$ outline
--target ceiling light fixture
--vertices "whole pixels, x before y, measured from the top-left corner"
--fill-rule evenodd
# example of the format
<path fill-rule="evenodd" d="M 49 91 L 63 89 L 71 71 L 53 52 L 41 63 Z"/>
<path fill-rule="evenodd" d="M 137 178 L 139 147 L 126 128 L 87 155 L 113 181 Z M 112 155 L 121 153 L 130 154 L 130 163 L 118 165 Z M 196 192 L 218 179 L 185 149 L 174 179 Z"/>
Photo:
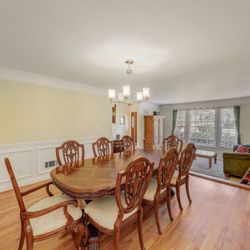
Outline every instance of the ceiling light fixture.
<path fill-rule="evenodd" d="M 111 101 L 113 103 L 119 103 L 131 105 L 134 103 L 139 103 L 145 101 L 147 101 L 150 97 L 150 89 L 146 87 L 142 89 L 142 91 L 136 93 L 136 95 L 131 95 L 131 77 L 133 72 L 131 68 L 131 65 L 135 62 L 132 60 L 126 60 L 125 62 L 128 66 L 126 72 L 128 75 L 129 80 L 128 85 L 124 85 L 123 88 L 123 92 L 119 92 L 117 95 L 117 99 L 116 97 L 116 93 L 115 89 L 109 89 L 108 92 L 108 97 Z"/>

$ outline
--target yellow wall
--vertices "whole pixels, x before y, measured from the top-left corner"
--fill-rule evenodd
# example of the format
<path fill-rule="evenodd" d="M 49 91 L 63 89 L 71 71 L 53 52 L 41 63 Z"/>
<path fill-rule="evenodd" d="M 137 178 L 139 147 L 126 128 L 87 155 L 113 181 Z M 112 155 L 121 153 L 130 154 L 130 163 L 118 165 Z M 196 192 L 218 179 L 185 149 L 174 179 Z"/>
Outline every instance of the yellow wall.
<path fill-rule="evenodd" d="M 80 92 L 73 91 L 28 84 L 19 83 L 2 80 L 0 82 L 0 144 L 8 144 L 35 141 L 41 141 L 61 139 L 71 139 L 105 135 L 111 135 L 111 107 L 110 103 L 106 97 Z"/>

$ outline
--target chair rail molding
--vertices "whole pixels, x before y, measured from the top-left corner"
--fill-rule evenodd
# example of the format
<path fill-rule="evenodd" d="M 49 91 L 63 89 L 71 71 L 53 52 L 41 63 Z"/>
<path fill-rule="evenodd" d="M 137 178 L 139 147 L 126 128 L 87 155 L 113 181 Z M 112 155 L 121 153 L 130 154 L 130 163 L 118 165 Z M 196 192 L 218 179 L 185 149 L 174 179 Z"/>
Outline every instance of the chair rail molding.
<path fill-rule="evenodd" d="M 12 188 L 11 182 L 7 173 L 4 163 L 4 158 L 8 157 L 12 163 L 15 174 L 18 182 L 20 186 L 24 186 L 30 184 L 40 181 L 45 180 L 50 178 L 50 172 L 54 167 L 49 168 L 45 168 L 45 162 L 52 161 L 56 161 L 56 157 L 55 148 L 60 145 L 68 139 L 59 139 L 61 140 L 41 141 L 23 143 L 0 145 L 0 192 L 8 190 Z M 85 150 L 85 159 L 92 158 L 93 156 L 92 148 L 92 144 L 99 136 L 93 136 L 86 138 L 76 138 L 77 142 L 84 144 Z M 111 135 L 106 135 L 107 138 L 111 138 Z"/>

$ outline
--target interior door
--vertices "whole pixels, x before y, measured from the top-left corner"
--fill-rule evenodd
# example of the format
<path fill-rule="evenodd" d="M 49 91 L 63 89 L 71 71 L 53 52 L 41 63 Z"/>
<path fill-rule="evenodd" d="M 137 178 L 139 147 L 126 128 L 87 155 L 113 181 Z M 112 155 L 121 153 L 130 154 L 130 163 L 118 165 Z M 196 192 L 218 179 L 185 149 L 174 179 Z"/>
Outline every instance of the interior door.
<path fill-rule="evenodd" d="M 131 112 L 131 136 L 134 140 L 135 144 L 137 144 L 137 112 Z"/>

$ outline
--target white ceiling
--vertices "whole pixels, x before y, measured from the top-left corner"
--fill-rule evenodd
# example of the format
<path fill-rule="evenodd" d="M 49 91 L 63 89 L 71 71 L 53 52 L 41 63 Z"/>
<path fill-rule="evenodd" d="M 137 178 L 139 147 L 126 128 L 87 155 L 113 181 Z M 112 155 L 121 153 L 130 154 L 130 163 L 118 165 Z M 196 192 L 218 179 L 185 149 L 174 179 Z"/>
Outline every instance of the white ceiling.
<path fill-rule="evenodd" d="M 159 103 L 181 103 L 186 102 L 250 96 L 250 0 L 177 0 L 147 1 L 129 0 L 125 1 L 109 0 L 100 1 L 96 0 L 7 0 L 0 2 L 0 66 L 86 84 L 106 89 L 111 88 L 121 89 L 126 80 L 124 61 L 129 58 L 135 59 L 133 89 L 137 89 L 143 86 L 150 86 L 152 95 L 152 102 Z"/>

